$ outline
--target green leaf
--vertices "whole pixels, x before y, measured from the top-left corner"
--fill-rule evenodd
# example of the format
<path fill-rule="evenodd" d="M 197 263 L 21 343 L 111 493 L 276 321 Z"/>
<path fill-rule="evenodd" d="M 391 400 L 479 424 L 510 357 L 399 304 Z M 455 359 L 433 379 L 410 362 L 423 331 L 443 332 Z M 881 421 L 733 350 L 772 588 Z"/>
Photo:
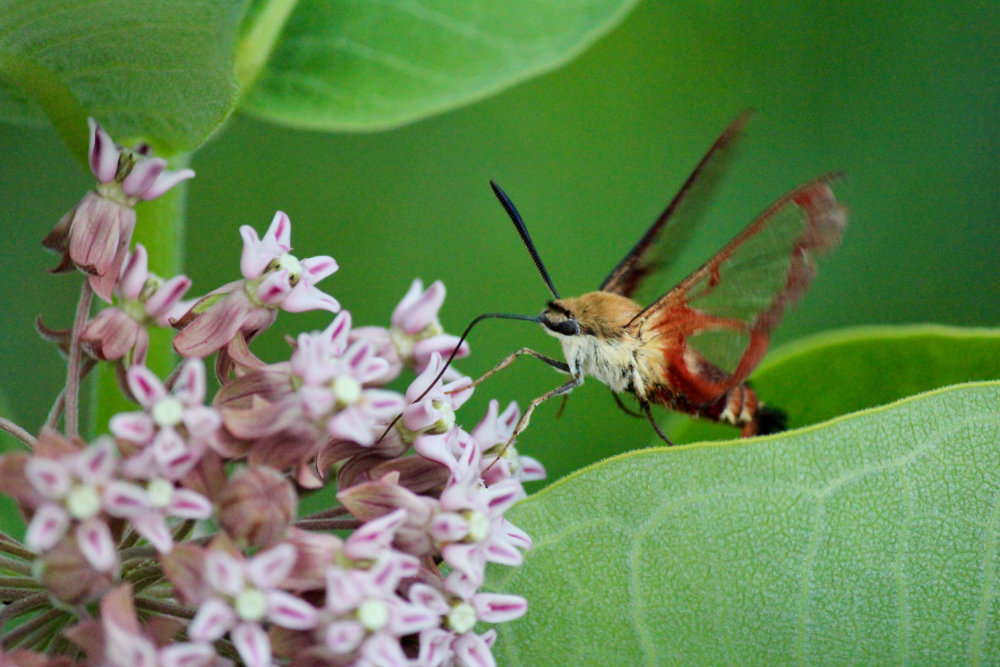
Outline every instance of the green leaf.
<path fill-rule="evenodd" d="M 980 383 L 943 389 L 821 425 L 760 440 L 644 450 L 610 459 L 564 479 L 513 508 L 508 518 L 531 535 L 536 545 L 520 568 L 493 568 L 490 588 L 527 596 L 531 609 L 521 620 L 500 626 L 496 650 L 501 665 L 585 664 L 976 664 L 1000 662 L 1000 383 Z"/>
<path fill-rule="evenodd" d="M 782 347 L 769 354 L 750 380 L 761 400 L 787 411 L 791 428 L 807 425 L 859 410 L 885 404 L 907 396 L 952 384 L 1000 378 L 1000 329 L 964 328 L 935 325 L 861 327 L 822 333 Z M 680 442 L 738 438 L 738 431 L 730 427 L 686 419 L 670 432 Z"/>
<path fill-rule="evenodd" d="M 238 23 L 247 0 L 132 0 L 128 2 L 81 0 L 37 0 L 0 4 L 0 118 L 17 122 L 52 122 L 64 137 L 83 137 L 70 141 L 77 158 L 85 158 L 88 114 L 98 119 L 119 143 L 139 136 L 150 142 L 158 153 L 168 155 L 190 151 L 202 143 L 231 113 L 237 96 L 233 67 L 233 52 Z"/>
<path fill-rule="evenodd" d="M 246 111 L 276 122 L 324 130 L 373 130 L 393 127 L 466 104 L 565 63 L 622 20 L 636 0 L 566 0 L 560 3 L 540 0 L 445 0 L 390 2 L 305 0 L 298 4 L 273 55 L 243 104 Z"/>

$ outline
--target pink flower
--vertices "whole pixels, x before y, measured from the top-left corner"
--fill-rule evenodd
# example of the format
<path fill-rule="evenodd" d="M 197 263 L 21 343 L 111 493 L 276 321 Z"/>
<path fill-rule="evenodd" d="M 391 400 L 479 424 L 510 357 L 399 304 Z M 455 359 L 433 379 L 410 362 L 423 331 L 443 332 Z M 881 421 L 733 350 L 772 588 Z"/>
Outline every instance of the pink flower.
<path fill-rule="evenodd" d="M 112 288 L 128 250 L 136 219 L 134 205 L 139 201 L 157 198 L 181 181 L 194 177 L 194 172 L 189 169 L 167 171 L 165 159 L 148 157 L 148 149 L 140 147 L 130 150 L 116 145 L 108 134 L 91 117 L 88 121 L 90 128 L 89 166 L 99 182 L 95 192 L 88 192 L 77 206 L 64 216 L 43 242 L 46 247 L 62 254 L 62 261 L 52 272 L 67 272 L 75 266 L 86 273 L 95 292 L 110 303 Z"/>
<path fill-rule="evenodd" d="M 410 433 L 443 434 L 450 430 L 455 424 L 455 411 L 471 397 L 473 390 L 471 378 L 462 376 L 445 386 L 438 376 L 444 363 L 439 353 L 435 351 L 431 356 L 424 370 L 409 386 L 406 393 L 407 407 L 403 410 L 402 419 L 403 424 Z"/>
<path fill-rule="evenodd" d="M 435 352 L 443 357 L 450 356 L 458 343 L 458 337 L 445 333 L 437 316 L 447 293 L 442 282 L 437 280 L 425 291 L 421 280 L 417 278 L 392 313 L 390 329 L 378 327 L 361 327 L 352 332 L 351 340 L 368 339 L 375 345 L 378 355 L 390 361 L 390 368 L 381 382 L 386 383 L 397 377 L 403 367 L 413 368 L 419 373 L 423 372 Z M 463 342 L 456 356 L 461 359 L 469 354 L 468 344 Z M 456 379 L 461 375 L 449 368 L 444 379 L 449 381 Z"/>
<path fill-rule="evenodd" d="M 210 549 L 205 557 L 204 577 L 209 590 L 188 629 L 189 636 L 196 641 L 212 642 L 228 634 L 243 661 L 251 667 L 261 667 L 272 664 L 270 642 L 264 626 L 265 621 L 292 630 L 308 630 L 315 627 L 319 620 L 317 610 L 305 601 L 281 589 L 281 585 L 294 567 L 297 553 L 292 545 L 283 543 L 247 559 L 234 557 L 222 549 Z"/>
<path fill-rule="evenodd" d="M 129 355 L 128 364 L 144 365 L 149 343 L 148 326 L 168 327 L 170 318 L 180 317 L 188 308 L 180 301 L 192 283 L 186 276 L 180 275 L 166 281 L 148 272 L 148 259 L 145 247 L 137 243 L 135 249 L 129 256 L 121 269 L 121 275 L 115 285 L 118 302 L 116 307 L 104 309 L 93 319 L 88 322 L 80 337 L 95 357 L 104 360 L 117 360 Z"/>
<path fill-rule="evenodd" d="M 483 582 L 486 562 L 515 566 L 521 564 L 523 557 L 517 548 L 530 549 L 532 544 L 528 535 L 502 517 L 504 512 L 526 495 L 517 479 L 505 479 L 487 488 L 479 475 L 480 459 L 478 446 L 469 446 L 461 459 L 451 480 L 440 496 L 440 509 L 430 521 L 428 528 L 430 534 L 440 548 L 443 559 L 457 572 L 468 578 L 477 587 Z"/>
<path fill-rule="evenodd" d="M 342 566 L 330 567 L 327 572 L 325 608 L 320 612 L 321 621 L 316 630 L 326 649 L 338 659 L 343 660 L 355 654 L 362 663 L 405 666 L 409 663 L 400 645 L 400 638 L 439 626 L 440 616 L 427 607 L 409 602 L 398 595 L 397 590 L 402 580 L 415 575 L 419 571 L 417 558 L 386 549 L 367 567 L 346 568 Z"/>
<path fill-rule="evenodd" d="M 396 392 L 369 387 L 369 383 L 386 369 L 386 361 L 376 356 L 369 341 L 357 341 L 347 346 L 350 314 L 342 311 L 324 331 L 300 334 L 290 361 L 251 371 L 226 383 L 216 398 L 228 431 L 249 443 L 251 461 L 283 470 L 293 463 L 298 467 L 298 482 L 317 487 L 323 480 L 308 472 L 315 457 L 329 444 L 331 456 L 324 456 L 322 473 L 331 462 L 357 454 L 358 448 L 372 448 L 378 436 L 403 407 L 403 397 Z"/>
<path fill-rule="evenodd" d="M 498 401 L 490 400 L 487 413 L 471 433 L 483 453 L 480 466 L 484 481 L 490 486 L 504 479 L 512 478 L 522 482 L 545 479 L 546 471 L 540 462 L 529 456 L 519 455 L 513 444 L 508 445 L 520 416 L 520 410 L 515 402 L 511 402 L 502 414 L 498 414 Z"/>
<path fill-rule="evenodd" d="M 93 662 L 113 667 L 206 667 L 212 664 L 217 656 L 214 647 L 205 642 L 171 642 L 158 646 L 153 638 L 145 633 L 139 623 L 132 597 L 131 584 L 122 584 L 109 593 L 101 600 L 100 611 L 102 650 L 100 656 L 91 656 Z M 81 643 L 88 639 L 81 636 Z M 89 629 L 80 625 L 80 630 Z"/>
<path fill-rule="evenodd" d="M 527 610 L 527 602 L 522 596 L 476 592 L 478 586 L 456 572 L 445 578 L 443 593 L 431 586 L 423 583 L 416 583 L 411 586 L 409 596 L 411 601 L 437 613 L 442 617 L 443 627 L 425 630 L 420 635 L 419 664 L 433 667 L 444 664 L 476 665 L 486 667 L 496 664 L 490 650 L 496 635 L 493 629 L 479 636 L 472 631 L 478 622 L 494 623 L 507 622 L 523 616 Z"/>
<path fill-rule="evenodd" d="M 154 478 L 144 485 L 118 480 L 109 481 L 104 490 L 104 495 L 107 500 L 107 512 L 113 516 L 127 519 L 134 530 L 149 541 L 160 553 L 169 553 L 175 544 L 166 518 L 206 519 L 212 516 L 213 504 L 199 493 L 188 489 L 177 488 L 174 482 L 161 478 Z"/>
<path fill-rule="evenodd" d="M 335 272 L 339 266 L 330 256 L 319 256 L 300 260 L 290 254 L 291 225 L 287 215 L 278 211 L 264 237 L 260 239 L 253 227 L 241 226 L 240 231 L 244 243 L 241 261 L 241 271 L 245 280 L 232 282 L 206 295 L 176 324 L 183 327 L 174 340 L 174 348 L 185 357 L 204 357 L 225 347 L 239 335 L 248 342 L 274 322 L 278 307 L 292 313 L 320 309 L 336 313 L 341 308 L 336 300 L 315 287 L 315 283 Z"/>
<path fill-rule="evenodd" d="M 201 457 L 206 445 L 211 443 L 221 423 L 221 418 L 215 409 L 202 404 L 206 392 L 204 364 L 199 358 L 185 361 L 179 372 L 172 392 L 168 393 L 162 382 L 149 370 L 143 366 L 130 366 L 127 376 L 128 385 L 132 393 L 143 408 L 143 412 L 121 413 L 111 418 L 110 429 L 115 436 L 142 448 L 126 462 L 126 471 L 135 478 L 150 479 L 160 476 L 170 480 L 177 480 L 189 471 Z"/>
<path fill-rule="evenodd" d="M 118 564 L 117 551 L 103 512 L 111 501 L 103 493 L 118 471 L 118 459 L 112 440 L 105 438 L 75 453 L 66 453 L 56 459 L 38 455 L 28 458 L 23 470 L 29 483 L 44 500 L 36 509 L 28 526 L 25 542 L 28 547 L 39 552 L 45 552 L 57 546 L 72 528 L 80 551 L 90 565 L 98 572 L 108 572 Z"/>

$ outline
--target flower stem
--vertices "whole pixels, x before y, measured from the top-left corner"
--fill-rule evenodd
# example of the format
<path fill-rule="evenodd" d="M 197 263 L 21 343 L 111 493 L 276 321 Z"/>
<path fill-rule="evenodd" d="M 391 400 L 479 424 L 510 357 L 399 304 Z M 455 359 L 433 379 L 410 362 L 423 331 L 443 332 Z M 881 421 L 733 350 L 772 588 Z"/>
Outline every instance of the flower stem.
<path fill-rule="evenodd" d="M 82 351 L 80 345 L 80 337 L 89 315 L 93 292 L 89 280 L 84 279 L 72 330 L 67 375 L 65 409 L 65 416 L 66 434 L 71 438 L 79 435 L 79 404 L 80 364 Z"/>
<path fill-rule="evenodd" d="M 49 635 L 49 626 L 62 622 L 62 617 L 67 613 L 59 609 L 50 609 L 29 620 L 13 629 L 2 637 L 2 644 L 6 647 L 11 647 L 26 639 L 29 646 Z"/>
<path fill-rule="evenodd" d="M 7 591 L 11 591 L 18 593 L 28 590 L 36 591 L 42 589 L 42 585 L 35 577 L 0 576 L 0 589 Z"/>
<path fill-rule="evenodd" d="M 9 420 L 5 418 L 0 417 L 0 429 L 10 434 L 25 444 L 29 449 L 33 449 L 35 442 L 35 438 L 26 430 Z"/>
<path fill-rule="evenodd" d="M 151 599 L 139 596 L 134 599 L 136 609 L 172 616 L 185 619 L 193 619 L 196 613 L 196 609 L 192 607 L 171 602 Z"/>
<path fill-rule="evenodd" d="M 0 551 L 25 560 L 30 562 L 36 558 L 36 554 L 31 551 L 21 544 L 8 536 L 4 533 L 0 532 Z M 17 569 L 12 565 L 8 566 L 7 559 L 0 559 L 0 567 L 4 568 Z"/>
<path fill-rule="evenodd" d="M 332 518 L 349 514 L 348 510 L 342 506 L 337 506 L 318 512 L 314 513 L 302 518 L 301 520 L 311 520 Z"/>
<path fill-rule="evenodd" d="M 31 566 L 25 562 L 0 556 L 0 571 L 7 572 L 12 572 L 25 575 L 31 575 Z"/>
<path fill-rule="evenodd" d="M 331 530 L 354 530 L 361 526 L 362 522 L 356 519 L 304 519 L 295 522 L 294 525 L 299 528 L 318 531 Z"/>
<path fill-rule="evenodd" d="M 47 592 L 38 592 L 4 606 L 0 611 L 0 623 L 4 623 L 10 619 L 15 618 L 21 614 L 51 606 Z"/>

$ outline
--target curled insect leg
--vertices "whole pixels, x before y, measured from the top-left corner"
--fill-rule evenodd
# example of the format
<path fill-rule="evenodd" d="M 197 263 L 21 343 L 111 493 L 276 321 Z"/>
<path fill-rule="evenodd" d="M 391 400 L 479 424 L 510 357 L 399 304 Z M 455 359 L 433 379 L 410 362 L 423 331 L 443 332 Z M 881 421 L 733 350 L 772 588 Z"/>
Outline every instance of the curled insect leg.
<path fill-rule="evenodd" d="M 635 411 L 630 408 L 623 403 L 618 394 L 613 391 L 612 390 L 611 394 L 615 402 L 620 409 L 628 415 L 635 418 L 642 418 L 646 415 Z"/>
<path fill-rule="evenodd" d="M 664 433 L 659 426 L 653 416 L 650 409 L 649 403 L 641 400 L 640 405 L 642 410 L 652 425 L 659 437 L 669 446 L 675 446 L 675 443 L 670 440 Z"/>

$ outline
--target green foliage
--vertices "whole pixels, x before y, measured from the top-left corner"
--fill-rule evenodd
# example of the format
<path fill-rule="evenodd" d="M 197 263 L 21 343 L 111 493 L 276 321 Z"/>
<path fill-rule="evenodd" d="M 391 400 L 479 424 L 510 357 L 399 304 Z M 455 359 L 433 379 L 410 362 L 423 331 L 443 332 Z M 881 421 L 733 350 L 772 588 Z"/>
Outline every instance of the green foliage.
<path fill-rule="evenodd" d="M 1000 599 L 996 585 L 1000 569 L 998 492 L 1000 479 L 1000 383 L 979 383 L 947 388 L 780 436 L 738 443 L 650 449 L 613 458 L 564 479 L 518 505 L 508 517 L 536 541 L 523 567 L 494 569 L 495 583 L 530 599 L 528 616 L 499 630 L 499 662 L 511 665 L 602 664 L 977 664 L 994 661 L 1000 644 Z"/>
<path fill-rule="evenodd" d="M 567 61 L 623 19 L 636 0 L 601 0 L 597 2 L 483 2 L 390 3 L 271 0 L 255 3 L 241 28 L 247 0 L 208 0 L 109 2 L 96 6 L 89 0 L 38 0 L 13 4 L 0 14 L 0 119 L 24 122 L 51 121 L 81 159 L 86 148 L 79 138 L 86 115 L 96 116 L 117 138 L 142 137 L 165 155 L 192 151 L 204 142 L 233 112 L 240 92 L 245 108 L 256 115 L 290 125 L 329 130 L 383 129 L 470 103 Z"/>
<path fill-rule="evenodd" d="M 108 127 L 117 141 L 140 136 L 150 141 L 158 152 L 168 155 L 191 150 L 201 144 L 228 116 L 236 100 L 236 86 L 232 71 L 232 51 L 244 0 L 188 0 L 169 2 L 150 0 L 95 3 L 90 0 L 36 0 L 32 2 L 9 2 L 0 12 L 0 118 L 10 121 L 37 122 L 49 119 L 64 137 L 82 137 L 71 144 L 77 157 L 84 160 L 86 145 L 86 115 L 93 116 Z"/>
<path fill-rule="evenodd" d="M 952 384 L 1000 378 L 1000 330 L 950 327 L 934 325 L 864 327 L 821 333 L 776 349 L 767 357 L 752 377 L 752 386 L 766 403 L 782 408 L 789 414 L 789 428 L 808 425 L 862 409 L 878 406 L 918 393 Z M 672 431 L 679 443 L 738 437 L 737 430 L 713 424 L 687 420 Z"/>
<path fill-rule="evenodd" d="M 272 57 L 245 102 L 245 110 L 263 118 L 295 126 L 327 130 L 377 130 L 396 126 L 472 102 L 565 62 L 621 21 L 637 0 L 571 0 L 555 3 L 542 0 L 481 0 L 414 2 L 391 2 L 305 0 L 297 6 Z"/>
<path fill-rule="evenodd" d="M 562 292 L 591 290 L 641 233 L 724 124 L 746 106 L 762 110 L 744 155 L 694 253 L 700 262 L 781 191 L 821 171 L 843 168 L 851 174 L 842 191 L 853 212 L 843 248 L 823 266 L 816 287 L 778 334 L 787 338 L 854 322 L 938 319 L 959 324 L 996 321 L 997 234 L 996 4 L 927 4 L 902 14 L 860 2 L 794 6 L 648 3 L 620 30 L 568 70 L 479 106 L 383 135 L 334 136 L 265 129 L 245 118 L 198 158 L 191 245 L 199 252 L 187 268 L 202 292 L 235 277 L 237 224 L 264 226 L 277 205 L 293 214 L 299 248 L 334 254 L 344 267 L 329 287 L 364 323 L 383 322 L 413 275 L 444 279 L 451 291 L 444 318 L 452 331 L 483 310 L 537 312 L 546 294 L 485 183 L 497 176 L 516 197 Z M 924 326 L 837 331 L 774 350 L 752 379 L 757 392 L 805 429 L 763 440 L 632 452 L 587 468 L 522 503 L 510 517 L 537 542 L 524 567 L 493 572 L 508 590 L 528 597 L 532 612 L 502 634 L 496 650 L 508 664 L 984 663 L 997 656 L 998 384 L 961 385 L 885 406 L 893 400 L 953 383 L 1000 377 L 1000 332 Z M 98 116 L 120 141 L 142 135 L 164 154 L 193 151 L 224 123 L 238 104 L 257 117 L 295 127 L 368 131 L 396 126 L 474 101 L 569 59 L 619 22 L 634 2 L 260 2 L 229 0 L 107 2 L 40 0 L 0 3 L 0 119 L 52 123 L 79 158 L 86 148 L 84 115 Z M 5 128 L 0 199 L 15 211 L 8 240 L 7 269 L 14 276 L 38 276 L 37 242 L 75 199 L 61 148 Z M 654 442 L 648 424 L 619 417 L 604 388 L 592 380 L 575 393 L 561 422 L 553 420 L 554 404 L 540 408 L 518 446 L 545 462 L 554 478 L 603 456 Z M 70 299 L 40 280 L 29 301 L 22 289 L 6 291 L 0 344 L 11 402 L 37 426 L 48 408 L 62 361 L 25 333 L 41 304 L 65 319 Z M 475 355 L 462 369 L 474 374 L 523 344 L 558 355 L 543 333 L 499 326 L 473 340 Z M 475 397 L 529 400 L 560 380 L 527 361 Z M 270 361 L 288 356 L 281 334 L 327 323 L 286 317 L 257 350 Z M 735 431 L 692 423 L 673 432 L 682 441 L 735 437 Z M 822 419 L 882 406 L 817 426 Z"/>

